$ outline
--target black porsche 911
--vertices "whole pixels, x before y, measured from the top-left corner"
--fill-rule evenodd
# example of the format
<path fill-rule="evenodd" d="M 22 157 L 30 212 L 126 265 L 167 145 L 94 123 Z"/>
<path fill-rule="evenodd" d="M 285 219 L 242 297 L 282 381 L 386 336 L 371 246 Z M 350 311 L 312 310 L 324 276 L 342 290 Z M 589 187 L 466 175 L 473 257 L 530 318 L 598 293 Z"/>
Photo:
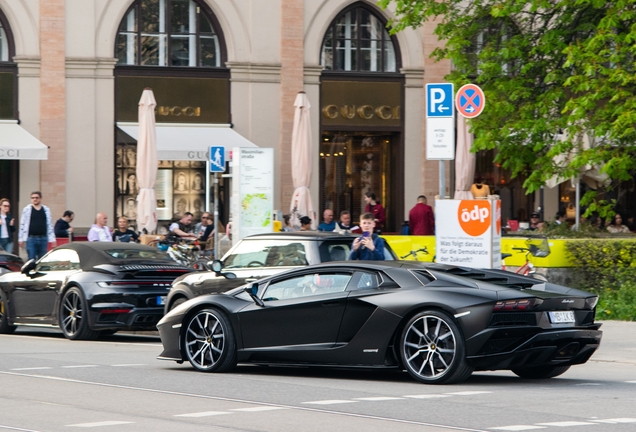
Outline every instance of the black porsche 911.
<path fill-rule="evenodd" d="M 585 363 L 599 346 L 602 333 L 594 319 L 597 295 L 498 270 L 482 270 L 444 265 L 401 261 L 385 262 L 351 261 L 316 265 L 286 272 L 222 293 L 199 296 L 180 305 L 163 317 L 158 326 L 164 350 L 158 358 L 182 362 L 187 360 L 198 371 L 221 372 L 229 370 L 239 362 L 246 363 L 396 368 L 406 369 L 417 381 L 431 384 L 459 382 L 469 377 L 474 370 L 510 370 L 522 378 L 549 378 L 562 374 L 572 365 Z"/>
<path fill-rule="evenodd" d="M 153 330 L 163 314 L 165 298 L 174 279 L 192 270 L 178 265 L 166 254 L 152 247 L 128 243 L 77 242 L 58 247 L 50 251 L 38 261 L 29 260 L 20 271 L 5 274 L 0 277 L 0 333 L 12 333 L 17 326 L 41 326 L 59 327 L 68 339 L 94 339 L 102 333 L 111 334 L 119 330 Z"/>

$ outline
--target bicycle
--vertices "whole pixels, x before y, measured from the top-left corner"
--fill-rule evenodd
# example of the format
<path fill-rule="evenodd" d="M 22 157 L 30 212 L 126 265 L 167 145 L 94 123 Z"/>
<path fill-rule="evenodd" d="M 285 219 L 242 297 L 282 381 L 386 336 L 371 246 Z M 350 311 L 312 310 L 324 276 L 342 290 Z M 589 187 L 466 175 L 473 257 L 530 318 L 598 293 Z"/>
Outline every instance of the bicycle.
<path fill-rule="evenodd" d="M 209 270 L 208 265 L 207 266 L 208 260 L 202 257 L 200 247 L 197 239 L 167 238 L 168 239 L 158 241 L 157 244 L 160 249 L 165 251 L 173 260 L 182 265 L 193 268 L 194 270 L 203 271 Z"/>
<path fill-rule="evenodd" d="M 511 248 L 518 253 L 525 253 L 525 263 L 517 269 L 514 273 L 520 275 L 532 277 L 542 281 L 547 282 L 547 278 L 540 274 L 536 273 L 536 269 L 533 262 L 530 260 L 530 256 L 542 258 L 547 257 L 550 253 L 549 245 L 546 237 L 539 237 L 540 241 L 539 245 L 532 243 L 534 239 L 529 239 L 525 242 L 529 247 L 515 247 Z M 501 254 L 502 262 L 502 270 L 507 270 L 505 259 L 513 255 L 505 252 Z"/>
<path fill-rule="evenodd" d="M 412 257 L 414 261 L 420 261 L 418 258 L 418 254 L 430 255 L 426 247 L 422 247 L 422 248 L 416 250 L 412 250 L 408 253 L 405 255 L 400 257 L 400 259 L 405 259 L 409 257 Z M 431 261 L 435 262 L 435 256 L 433 256 L 433 260 Z"/>

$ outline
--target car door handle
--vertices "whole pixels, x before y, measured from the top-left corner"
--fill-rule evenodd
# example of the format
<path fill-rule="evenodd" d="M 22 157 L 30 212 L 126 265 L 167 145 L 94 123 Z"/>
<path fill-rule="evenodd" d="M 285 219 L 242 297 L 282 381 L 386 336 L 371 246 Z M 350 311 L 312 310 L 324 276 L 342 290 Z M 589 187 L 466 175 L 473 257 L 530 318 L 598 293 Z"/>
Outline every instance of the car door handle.
<path fill-rule="evenodd" d="M 341 301 L 327 301 L 329 302 L 324 302 L 322 303 L 323 307 L 335 307 L 339 306 L 340 302 Z"/>
<path fill-rule="evenodd" d="M 56 287 L 57 285 L 57 283 L 55 282 L 49 282 L 48 285 L 50 287 Z"/>

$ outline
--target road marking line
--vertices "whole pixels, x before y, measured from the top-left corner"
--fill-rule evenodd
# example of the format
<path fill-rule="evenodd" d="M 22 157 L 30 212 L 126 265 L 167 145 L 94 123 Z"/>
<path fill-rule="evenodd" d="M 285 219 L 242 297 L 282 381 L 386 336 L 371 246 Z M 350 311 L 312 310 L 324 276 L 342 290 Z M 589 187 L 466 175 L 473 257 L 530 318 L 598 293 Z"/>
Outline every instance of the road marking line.
<path fill-rule="evenodd" d="M 602 423 L 609 423 L 613 424 L 618 423 L 636 423 L 636 418 L 616 418 L 612 419 L 593 419 L 589 421 L 592 421 Z"/>
<path fill-rule="evenodd" d="M 269 411 L 276 410 L 283 410 L 288 408 L 280 407 L 252 407 L 250 408 L 242 408 L 232 409 L 232 411 L 253 412 Z"/>
<path fill-rule="evenodd" d="M 448 430 L 470 432 L 486 432 L 485 430 L 419 421 L 408 420 L 382 416 L 351 413 L 315 407 L 277 404 L 273 403 L 242 399 L 224 397 L 157 389 L 97 382 L 52 376 L 4 371 L 0 370 L 0 375 L 5 375 L 27 377 L 43 380 L 59 381 L 64 382 L 81 384 L 99 387 L 133 390 L 156 394 L 184 396 L 206 400 L 243 403 L 255 405 L 268 406 L 275 406 L 295 410 L 316 413 L 320 413 L 359 419 L 381 420 L 389 423 L 435 427 Z"/>
<path fill-rule="evenodd" d="M 364 401 L 379 401 L 398 400 L 402 400 L 405 398 L 399 397 L 365 397 L 363 398 L 355 398 L 353 399 Z"/>
<path fill-rule="evenodd" d="M 312 404 L 323 405 L 340 404 L 351 403 L 355 403 L 358 401 L 350 400 L 323 400 L 321 401 L 315 401 L 301 402 L 304 404 Z"/>
<path fill-rule="evenodd" d="M 424 399 L 439 398 L 443 398 L 450 397 L 450 395 L 444 394 L 427 394 L 423 395 L 406 395 L 403 397 L 408 398 Z"/>
<path fill-rule="evenodd" d="M 191 413 L 185 414 L 181 414 L 173 415 L 176 417 L 204 417 L 211 416 L 229 414 L 233 414 L 230 412 L 224 412 L 211 411 L 207 412 Z"/>
<path fill-rule="evenodd" d="M 538 423 L 538 425 L 548 426 L 563 427 L 577 426 L 586 425 L 594 425 L 595 423 L 586 422 L 568 421 L 564 421 L 562 422 Z"/>
<path fill-rule="evenodd" d="M 113 364 L 115 365 L 111 365 L 111 367 L 123 367 L 140 366 L 147 366 L 147 364 Z"/>
<path fill-rule="evenodd" d="M 51 367 L 33 367 L 29 368 L 14 368 L 9 370 L 17 371 L 21 371 L 36 370 L 48 370 L 53 368 Z"/>
<path fill-rule="evenodd" d="M 98 365 L 72 365 L 68 366 L 62 366 L 62 368 L 85 368 L 98 367 Z"/>
<path fill-rule="evenodd" d="M 26 432 L 39 432 L 35 430 L 21 428 L 8 426 L 4 425 L 0 425 L 0 429 L 15 430 L 15 431 Z"/>
<path fill-rule="evenodd" d="M 459 396 L 468 395 L 487 394 L 491 393 L 493 392 L 487 391 L 464 391 L 462 392 L 457 392 L 445 393 L 448 395 L 461 395 Z"/>
<path fill-rule="evenodd" d="M 598 383 L 582 383 L 578 384 L 575 384 L 575 386 L 599 386 L 602 384 Z"/>
<path fill-rule="evenodd" d="M 135 422 L 117 421 L 102 421 L 104 422 L 99 422 L 89 423 L 77 424 L 67 425 L 65 426 L 72 427 L 93 427 L 110 426 L 126 424 L 132 424 Z"/>
<path fill-rule="evenodd" d="M 488 428 L 491 429 L 496 430 L 515 431 L 522 431 L 529 430 L 542 429 L 546 428 L 541 426 L 523 425 L 513 425 L 509 426 L 498 427 Z"/>
<path fill-rule="evenodd" d="M 626 383 L 632 383 L 636 384 L 636 381 L 626 381 Z"/>

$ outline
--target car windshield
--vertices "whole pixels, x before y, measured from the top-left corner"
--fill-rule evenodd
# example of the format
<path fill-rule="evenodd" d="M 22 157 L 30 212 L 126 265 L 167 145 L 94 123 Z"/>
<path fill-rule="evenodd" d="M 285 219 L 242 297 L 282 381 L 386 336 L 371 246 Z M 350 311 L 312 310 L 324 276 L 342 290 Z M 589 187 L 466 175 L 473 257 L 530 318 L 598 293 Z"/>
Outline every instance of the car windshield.
<path fill-rule="evenodd" d="M 306 255 L 305 245 L 299 241 L 291 242 L 283 240 L 243 240 L 232 253 L 225 258 L 224 263 L 224 267 L 228 269 L 234 268 L 253 267 L 301 266 L 309 264 Z"/>
<path fill-rule="evenodd" d="M 166 254 L 167 253 L 157 250 L 150 250 L 128 249 L 110 249 L 108 250 L 104 250 L 104 254 L 105 253 L 113 258 L 117 259 L 138 260 L 162 260 L 170 262 L 174 261 Z"/>

